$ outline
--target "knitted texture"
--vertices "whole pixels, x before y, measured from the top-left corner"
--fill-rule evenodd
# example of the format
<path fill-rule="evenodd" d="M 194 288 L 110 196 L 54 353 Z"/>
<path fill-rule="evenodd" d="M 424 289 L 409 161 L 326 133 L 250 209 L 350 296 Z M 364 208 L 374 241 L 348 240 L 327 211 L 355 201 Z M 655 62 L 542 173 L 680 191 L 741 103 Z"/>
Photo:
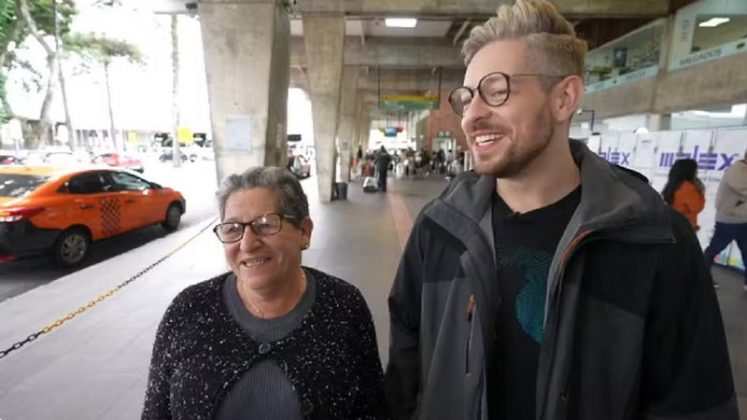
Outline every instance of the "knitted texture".
<path fill-rule="evenodd" d="M 306 267 L 317 279 L 317 298 L 298 328 L 283 338 L 260 347 L 231 316 L 222 300 L 221 290 L 228 273 L 187 288 L 178 295 L 167 310 L 157 331 L 142 419 L 211 419 L 228 391 L 243 374 L 260 360 L 273 359 L 287 375 L 298 395 L 303 416 L 307 419 L 376 419 L 389 418 L 384 396 L 382 372 L 371 314 L 360 292 L 353 286 L 339 279 Z"/>

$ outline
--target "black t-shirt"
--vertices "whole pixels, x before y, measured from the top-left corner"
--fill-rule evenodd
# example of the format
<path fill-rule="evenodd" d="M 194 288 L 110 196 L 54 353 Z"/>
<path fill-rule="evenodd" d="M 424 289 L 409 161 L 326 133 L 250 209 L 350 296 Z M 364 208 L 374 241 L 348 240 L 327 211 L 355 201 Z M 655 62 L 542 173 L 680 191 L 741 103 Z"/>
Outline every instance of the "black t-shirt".
<path fill-rule="evenodd" d="M 580 200 L 581 186 L 551 205 L 523 214 L 515 214 L 496 193 L 493 202 L 493 227 L 496 247 L 497 275 L 501 300 L 496 324 L 497 350 L 497 387 L 493 390 L 490 405 L 491 419 L 510 420 L 533 419 L 535 415 L 535 391 L 540 348 L 543 338 L 543 332 L 547 278 L 552 258 L 561 237 Z"/>

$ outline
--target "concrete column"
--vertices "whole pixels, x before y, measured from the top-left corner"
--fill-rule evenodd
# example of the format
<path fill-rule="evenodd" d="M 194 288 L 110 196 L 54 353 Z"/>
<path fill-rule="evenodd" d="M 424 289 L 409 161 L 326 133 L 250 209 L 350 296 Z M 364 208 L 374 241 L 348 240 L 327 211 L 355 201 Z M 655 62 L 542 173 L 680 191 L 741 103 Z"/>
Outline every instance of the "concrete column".
<path fill-rule="evenodd" d="M 369 141 L 372 119 L 372 118 L 367 111 L 364 111 L 362 119 L 359 127 L 360 133 L 360 143 L 365 153 L 370 148 Z"/>
<path fill-rule="evenodd" d="M 650 131 L 666 131 L 671 130 L 671 114 L 650 114 L 647 118 L 647 126 L 646 128 Z"/>
<path fill-rule="evenodd" d="M 340 119 L 337 134 L 337 145 L 340 155 L 340 170 L 339 177 L 342 182 L 350 182 L 350 164 L 352 155 L 358 149 L 354 144 L 354 138 L 356 135 L 356 115 L 358 99 L 358 93 L 357 86 L 359 70 L 356 66 L 345 66 L 343 76 L 340 103 Z"/>
<path fill-rule="evenodd" d="M 217 170 L 219 180 L 233 173 L 241 172 L 252 166 L 286 166 L 286 129 L 287 97 L 290 69 L 290 24 L 284 0 L 213 0 L 199 4 L 200 15 Z"/>
<path fill-rule="evenodd" d="M 345 30 L 344 15 L 314 15 L 304 14 L 303 19 L 304 37 L 308 68 L 308 79 L 311 96 L 316 156 L 317 178 L 320 202 L 331 202 L 333 186 L 335 179 L 335 157 L 336 153 L 335 140 L 338 124 L 340 100 L 340 91 L 342 79 Z"/>

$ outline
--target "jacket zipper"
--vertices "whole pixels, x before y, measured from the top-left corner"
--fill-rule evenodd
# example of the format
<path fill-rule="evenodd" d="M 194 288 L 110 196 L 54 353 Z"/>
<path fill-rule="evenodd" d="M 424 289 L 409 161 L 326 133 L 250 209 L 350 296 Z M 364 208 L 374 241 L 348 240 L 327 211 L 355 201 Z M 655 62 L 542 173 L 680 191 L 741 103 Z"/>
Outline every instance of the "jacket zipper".
<path fill-rule="evenodd" d="M 586 243 L 589 241 L 583 241 L 595 231 L 591 230 L 587 230 L 579 233 L 565 249 L 562 255 L 558 269 L 559 276 L 556 290 L 553 296 L 558 296 L 562 291 L 562 284 L 567 264 L 573 254 L 579 249 L 581 245 Z M 567 403 L 570 397 L 571 377 L 565 378 L 561 391 L 560 399 L 563 403 Z M 557 337 L 559 317 L 557 315 L 554 320 L 556 324 L 554 330 L 555 334 Z M 556 351 L 557 341 L 555 338 L 553 341 L 553 348 L 551 352 L 554 355 Z M 552 306 L 552 301 L 556 300 L 554 298 L 549 302 Z M 553 371 L 553 366 L 548 371 Z"/>
<path fill-rule="evenodd" d="M 470 376 L 470 356 L 469 354 L 472 346 L 472 342 L 474 329 L 474 323 L 472 322 L 474 314 L 474 310 L 476 306 L 476 301 L 473 293 L 469 297 L 467 301 L 467 310 L 468 336 L 466 344 L 465 357 L 465 374 Z"/>
<path fill-rule="evenodd" d="M 597 232 L 594 230 L 588 230 L 579 233 L 571 242 L 568 247 L 564 250 L 559 267 L 558 291 L 556 291 L 556 295 L 560 294 L 567 264 L 572 256 L 580 247 L 600 238 L 598 237 L 590 240 L 586 240 L 591 234 Z M 562 387 L 560 398 L 563 403 L 567 403 L 570 399 L 570 390 L 573 381 L 571 376 L 569 375 Z M 653 240 L 651 241 L 639 241 L 639 243 L 647 244 L 648 243 L 660 243 L 663 241 Z M 555 348 L 553 348 L 552 353 L 553 355 L 555 352 Z M 672 239 L 671 243 L 677 242 L 673 239 Z M 557 325 L 555 330 L 557 334 Z M 556 343 L 554 339 L 554 346 Z"/>

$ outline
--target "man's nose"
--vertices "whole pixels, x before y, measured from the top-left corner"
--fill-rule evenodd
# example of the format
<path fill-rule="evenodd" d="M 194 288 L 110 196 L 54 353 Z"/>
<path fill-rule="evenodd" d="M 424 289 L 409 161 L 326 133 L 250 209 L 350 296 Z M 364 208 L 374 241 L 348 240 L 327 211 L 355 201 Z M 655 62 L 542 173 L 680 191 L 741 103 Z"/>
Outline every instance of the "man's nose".
<path fill-rule="evenodd" d="M 491 107 L 482 98 L 476 91 L 469 104 L 464 109 L 462 117 L 462 125 L 465 129 L 474 123 L 489 116 L 491 112 Z"/>

